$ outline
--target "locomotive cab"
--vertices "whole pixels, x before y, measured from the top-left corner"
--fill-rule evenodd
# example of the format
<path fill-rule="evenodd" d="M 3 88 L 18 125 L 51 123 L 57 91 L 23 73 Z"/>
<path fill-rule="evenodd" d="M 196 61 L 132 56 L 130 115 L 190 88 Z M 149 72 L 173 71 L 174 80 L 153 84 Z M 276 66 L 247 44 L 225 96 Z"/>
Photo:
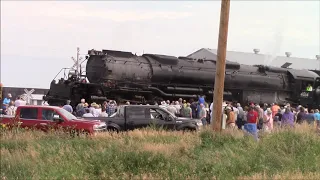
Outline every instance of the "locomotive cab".
<path fill-rule="evenodd" d="M 314 85 L 312 87 L 312 91 L 310 91 L 306 90 L 306 88 L 301 91 L 300 97 L 300 101 L 301 105 L 303 105 L 312 108 L 319 108 L 320 98 L 320 77 L 317 77 L 313 83 L 309 83 Z"/>
<path fill-rule="evenodd" d="M 313 91 L 306 90 L 308 89 L 306 88 L 310 85 L 316 86 L 316 81 L 319 77 L 316 73 L 306 70 L 300 70 L 290 69 L 288 70 L 289 80 L 290 86 L 292 90 L 291 99 L 293 102 L 297 102 L 304 106 L 308 106 L 309 107 L 319 103 L 319 102 L 316 101 L 314 92 L 315 92 L 313 87 Z"/>
<path fill-rule="evenodd" d="M 318 77 L 318 79 L 317 77 L 313 86 L 314 96 L 315 106 L 319 105 L 318 106 L 317 108 L 320 108 L 320 77 Z"/>

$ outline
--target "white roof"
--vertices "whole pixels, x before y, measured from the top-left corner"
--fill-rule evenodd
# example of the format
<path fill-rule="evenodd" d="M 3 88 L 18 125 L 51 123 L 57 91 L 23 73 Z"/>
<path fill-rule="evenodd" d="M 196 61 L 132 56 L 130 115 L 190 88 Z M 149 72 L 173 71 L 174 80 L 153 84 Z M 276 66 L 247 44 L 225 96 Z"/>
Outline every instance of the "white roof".
<path fill-rule="evenodd" d="M 288 67 L 290 68 L 297 69 L 320 70 L 320 61 L 316 60 L 317 59 L 300 58 L 296 57 L 278 56 L 273 57 L 269 55 L 263 54 L 257 53 L 259 54 L 245 52 L 229 51 L 227 51 L 226 58 L 229 61 L 237 62 L 241 64 L 252 65 L 267 65 L 271 66 L 280 67 L 287 62 L 292 63 L 292 65 Z M 199 50 L 187 56 L 187 57 L 197 59 L 202 59 L 206 58 L 207 59 L 216 60 L 217 58 L 217 49 L 203 48 Z"/>

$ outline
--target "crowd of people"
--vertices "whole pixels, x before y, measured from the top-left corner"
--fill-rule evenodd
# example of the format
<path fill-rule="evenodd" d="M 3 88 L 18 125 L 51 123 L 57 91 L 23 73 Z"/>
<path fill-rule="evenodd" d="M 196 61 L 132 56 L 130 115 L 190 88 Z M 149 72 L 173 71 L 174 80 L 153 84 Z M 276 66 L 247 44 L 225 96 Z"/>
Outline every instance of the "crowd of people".
<path fill-rule="evenodd" d="M 117 102 L 113 100 L 103 102 L 105 103 L 99 104 L 98 104 L 94 102 L 89 105 L 86 101 L 85 99 L 81 99 L 80 103 L 79 103 L 74 110 L 70 104 L 71 101 L 68 100 L 64 106 L 62 108 L 78 117 L 109 117 L 113 115 L 117 110 Z"/>
<path fill-rule="evenodd" d="M 284 126 L 294 127 L 296 124 L 300 124 L 306 122 L 311 125 L 315 125 L 320 131 L 320 116 L 319 109 L 309 109 L 301 106 L 293 107 L 289 104 L 281 107 L 275 103 L 269 105 L 267 104 L 256 104 L 252 103 L 243 107 L 240 103 L 232 102 L 223 102 L 222 128 L 228 128 L 244 130 L 255 135 L 260 130 L 268 132 L 272 132 L 275 126 L 283 127 Z M 201 119 L 204 126 L 212 123 L 212 115 L 213 103 L 210 104 L 206 102 L 204 97 L 199 97 L 198 100 L 191 99 L 188 101 L 180 98 L 176 101 L 165 101 L 159 102 L 159 106 L 167 110 L 171 113 L 179 117 L 184 117 L 197 119 Z M 112 117 L 117 111 L 118 106 L 115 100 L 106 101 L 101 104 L 94 103 L 88 104 L 85 99 L 81 99 L 81 102 L 74 108 L 70 105 L 71 101 L 67 101 L 65 105 L 62 108 L 78 117 Z M 16 108 L 22 105 L 26 105 L 26 102 L 22 96 L 18 96 L 14 102 L 10 93 L 3 99 L 2 108 L 3 114 L 10 115 L 15 115 Z M 130 102 L 126 102 L 125 105 L 130 105 Z"/>
<path fill-rule="evenodd" d="M 301 106 L 293 107 L 288 102 L 285 106 L 280 106 L 276 103 L 270 104 L 257 104 L 251 103 L 243 107 L 240 103 L 232 102 L 223 102 L 222 127 L 223 129 L 227 128 L 243 130 L 251 134 L 256 138 L 258 138 L 258 131 L 262 131 L 270 133 L 273 131 L 275 126 L 280 127 L 293 127 L 297 124 L 301 124 L 305 122 L 312 126 L 315 126 L 319 132 L 320 130 L 320 116 L 319 109 L 309 109 Z M 200 97 L 197 102 L 192 99 L 188 102 L 187 102 L 181 98 L 177 101 L 169 102 L 171 101 L 162 101 L 160 106 L 166 109 L 177 116 L 196 118 L 202 120 L 203 125 L 212 124 L 211 116 L 212 117 L 213 102 L 208 108 L 208 104 L 203 97 Z"/>

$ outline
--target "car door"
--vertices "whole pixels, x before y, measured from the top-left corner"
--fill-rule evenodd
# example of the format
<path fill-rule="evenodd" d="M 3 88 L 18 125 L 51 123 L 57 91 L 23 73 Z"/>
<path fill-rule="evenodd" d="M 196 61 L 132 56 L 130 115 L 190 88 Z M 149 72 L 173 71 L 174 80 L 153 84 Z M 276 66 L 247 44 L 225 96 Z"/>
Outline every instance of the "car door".
<path fill-rule="evenodd" d="M 173 117 L 167 112 L 160 108 L 150 108 L 149 112 L 151 117 L 152 117 L 152 120 L 156 126 L 156 127 L 166 129 L 175 129 L 176 122 L 175 121 Z"/>
<path fill-rule="evenodd" d="M 127 130 L 131 130 L 139 128 L 144 128 L 149 126 L 150 122 L 150 117 L 146 117 L 146 108 L 137 106 L 127 106 L 125 111 L 126 117 Z"/>
<path fill-rule="evenodd" d="M 58 116 L 62 118 L 63 118 L 56 110 L 48 108 L 45 108 L 41 109 L 41 116 L 39 126 L 43 131 L 47 131 L 56 130 L 60 128 L 60 124 L 59 124 L 53 120 L 54 116 Z"/>
<path fill-rule="evenodd" d="M 38 117 L 39 113 L 39 109 L 36 107 L 22 107 L 20 110 L 19 118 L 20 122 L 20 127 L 30 129 L 36 129 L 38 128 L 37 125 L 39 122 Z"/>

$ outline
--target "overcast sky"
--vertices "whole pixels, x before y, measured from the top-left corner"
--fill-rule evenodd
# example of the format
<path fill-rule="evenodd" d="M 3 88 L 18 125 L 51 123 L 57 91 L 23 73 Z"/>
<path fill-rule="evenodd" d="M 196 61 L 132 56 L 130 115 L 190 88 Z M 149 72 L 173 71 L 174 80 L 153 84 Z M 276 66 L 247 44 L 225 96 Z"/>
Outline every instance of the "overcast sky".
<path fill-rule="evenodd" d="M 152 2 L 154 1 L 90 2 L 81 1 L 41 2 L 31 1 L 27 2 L 21 1 L 12 2 L 8 1 L 1 1 L 1 82 L 6 86 L 44 88 L 48 88 L 52 79 L 63 67 L 71 67 L 73 63 L 71 57 L 76 55 L 76 47 L 80 47 L 81 53 L 86 54 L 88 49 L 108 49 L 129 51 L 137 54 L 148 53 L 166 54 L 177 56 L 185 56 L 201 48 L 217 48 L 220 10 L 220 1 L 178 1 Z M 284 55 L 285 50 L 292 52 L 292 56 L 315 59 L 315 55 L 320 53 L 320 20 L 319 16 L 320 2 L 316 1 L 231 1 L 228 43 L 228 50 L 248 52 L 252 52 L 252 48 L 259 48 L 261 53 L 272 52 L 273 47 L 280 47 L 279 55 Z"/>

